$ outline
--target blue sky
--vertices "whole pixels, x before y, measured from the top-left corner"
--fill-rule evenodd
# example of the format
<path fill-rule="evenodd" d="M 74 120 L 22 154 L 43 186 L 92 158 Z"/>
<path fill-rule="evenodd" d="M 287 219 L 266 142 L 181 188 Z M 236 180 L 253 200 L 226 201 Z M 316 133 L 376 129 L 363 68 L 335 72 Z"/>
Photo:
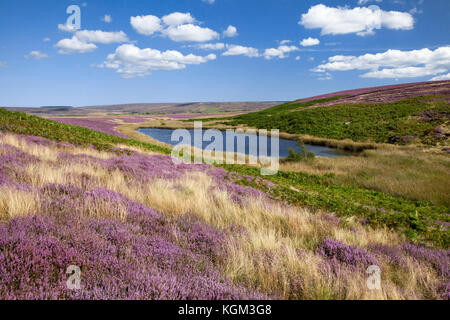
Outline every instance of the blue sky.
<path fill-rule="evenodd" d="M 444 79 L 450 79 L 450 49 L 449 45 L 450 15 L 450 0 L 347 0 L 343 1 L 323 0 L 315 1 L 283 0 L 181 0 L 147 1 L 140 0 L 34 1 L 15 0 L 11 1 L 0 1 L 0 106 L 70 105 L 75 106 L 147 102 L 248 101 L 291 100 L 340 90 L 397 83 Z M 70 16 L 65 10 L 71 5 L 78 5 L 81 11 L 81 30 L 75 30 L 73 25 L 65 23 Z"/>

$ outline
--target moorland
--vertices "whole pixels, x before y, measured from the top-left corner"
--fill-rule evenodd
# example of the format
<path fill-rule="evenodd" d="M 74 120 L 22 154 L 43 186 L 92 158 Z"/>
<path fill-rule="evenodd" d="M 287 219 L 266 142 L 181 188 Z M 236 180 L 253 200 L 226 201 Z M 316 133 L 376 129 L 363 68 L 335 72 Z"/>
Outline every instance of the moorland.
<path fill-rule="evenodd" d="M 0 108 L 0 294 L 0 299 L 337 299 L 450 299 L 449 207 L 450 173 L 449 115 L 450 81 L 443 81 L 353 90 L 279 104 L 251 112 L 200 114 L 186 112 L 182 117 L 159 113 L 98 112 L 80 115 L 47 114 L 43 117 Z M 137 132 L 137 128 L 191 128 L 195 119 L 202 119 L 205 128 L 280 129 L 282 137 L 352 151 L 349 156 L 332 158 L 298 156 L 281 160 L 280 171 L 274 176 L 261 176 L 259 166 L 241 165 L 175 164 L 170 157 L 171 147 Z M 66 285 L 68 265 L 80 266 L 82 273 L 82 290 L 69 290 Z M 367 268 L 372 265 L 379 266 L 382 277 L 381 289 L 372 291 L 366 286 Z"/>

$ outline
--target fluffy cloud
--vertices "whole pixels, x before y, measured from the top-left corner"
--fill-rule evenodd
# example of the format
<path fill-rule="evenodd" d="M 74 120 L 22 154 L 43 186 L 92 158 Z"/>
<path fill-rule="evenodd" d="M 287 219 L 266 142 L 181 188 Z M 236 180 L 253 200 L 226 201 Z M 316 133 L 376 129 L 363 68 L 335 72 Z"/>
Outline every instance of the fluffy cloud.
<path fill-rule="evenodd" d="M 223 43 L 208 43 L 206 44 L 201 44 L 197 46 L 199 49 L 208 50 L 223 50 L 225 48 L 225 44 Z"/>
<path fill-rule="evenodd" d="M 187 55 L 184 55 L 178 51 L 170 50 L 163 52 L 150 48 L 142 49 L 132 44 L 125 44 L 120 46 L 116 49 L 115 53 L 108 55 L 106 61 L 98 67 L 105 68 L 110 68 L 115 70 L 125 78 L 143 77 L 151 74 L 151 70 L 177 70 L 186 68 L 187 65 L 198 65 L 216 59 L 216 55 L 212 54 L 204 57 L 191 54 Z"/>
<path fill-rule="evenodd" d="M 97 47 L 96 45 L 92 43 L 87 43 L 79 40 L 77 37 L 74 36 L 70 39 L 63 39 L 58 42 L 55 46 L 55 47 L 59 49 L 58 53 L 62 54 L 83 53 L 91 52 L 92 51 L 98 48 Z"/>
<path fill-rule="evenodd" d="M 45 42 L 49 42 L 52 40 L 48 37 L 47 37 L 42 40 Z"/>
<path fill-rule="evenodd" d="M 278 48 L 274 48 L 266 49 L 263 55 L 265 59 L 269 60 L 275 58 L 283 59 L 286 58 L 288 53 L 294 51 L 298 51 L 299 49 L 298 47 L 294 46 L 288 46 L 282 45 L 284 46 L 279 46 Z"/>
<path fill-rule="evenodd" d="M 383 11 L 378 6 L 358 7 L 351 9 L 347 7 L 343 7 L 333 8 L 321 4 L 311 7 L 307 13 L 303 14 L 299 24 L 308 29 L 313 29 L 317 28 L 321 29 L 321 35 L 333 34 L 331 35 L 355 33 L 360 36 L 374 34 L 374 30 L 385 28 L 397 30 L 411 30 L 414 26 L 414 19 L 410 13 L 394 11 Z"/>
<path fill-rule="evenodd" d="M 99 43 L 103 44 L 120 43 L 127 42 L 129 41 L 127 35 L 123 31 L 115 32 L 106 32 L 98 30 L 94 31 L 88 30 L 83 30 L 75 32 L 75 37 L 79 39 L 80 41 L 90 43 Z"/>
<path fill-rule="evenodd" d="M 303 39 L 300 43 L 301 45 L 305 47 L 309 46 L 313 46 L 321 44 L 319 39 L 308 37 L 310 38 Z"/>
<path fill-rule="evenodd" d="M 94 43 L 107 44 L 129 42 L 127 35 L 123 31 L 115 32 L 106 32 L 98 30 L 82 30 L 74 33 L 71 39 L 62 39 L 54 46 L 59 49 L 59 54 L 85 53 L 90 52 L 98 48 Z"/>
<path fill-rule="evenodd" d="M 360 76 L 367 78 L 410 78 L 436 75 L 441 75 L 432 79 L 446 76 L 441 74 L 449 72 L 450 68 L 450 46 L 436 48 L 434 51 L 426 48 L 419 50 L 406 51 L 396 50 L 389 50 L 383 53 L 371 54 L 367 54 L 360 56 L 343 56 L 341 55 L 330 57 L 327 63 L 320 65 L 313 70 L 316 72 L 322 72 L 341 71 L 358 70 L 369 71 Z"/>
<path fill-rule="evenodd" d="M 162 19 L 165 24 L 170 26 L 175 25 L 180 25 L 190 23 L 194 23 L 195 19 L 192 17 L 190 13 L 186 13 L 174 12 L 174 13 L 164 16 Z"/>
<path fill-rule="evenodd" d="M 27 59 L 31 58 L 36 60 L 45 59 L 43 58 L 48 58 L 48 55 L 44 53 L 42 53 L 38 51 L 31 51 L 29 54 L 24 56 Z"/>
<path fill-rule="evenodd" d="M 133 28 L 140 34 L 147 35 L 151 35 L 161 30 L 162 28 L 161 23 L 161 19 L 155 16 L 151 15 L 146 15 L 148 16 L 141 16 L 131 17 L 130 19 L 130 23 Z"/>
<path fill-rule="evenodd" d="M 216 32 L 208 28 L 204 28 L 193 24 L 184 24 L 186 25 L 171 26 L 161 32 L 172 40 L 176 42 L 183 42 L 187 41 L 194 42 L 201 42 L 210 41 L 219 38 L 219 34 Z"/>
<path fill-rule="evenodd" d="M 450 73 L 446 74 L 438 76 L 432 78 L 431 81 L 449 80 L 450 80 Z"/>
<path fill-rule="evenodd" d="M 279 44 L 283 45 L 288 44 L 292 42 L 291 40 L 283 40 L 279 42 L 281 43 Z"/>
<path fill-rule="evenodd" d="M 204 2 L 210 4 L 214 4 L 215 2 L 215 0 L 201 0 Z"/>
<path fill-rule="evenodd" d="M 110 23 L 112 22 L 112 18 L 111 15 L 105 14 L 103 18 L 102 17 L 102 21 L 106 23 Z"/>
<path fill-rule="evenodd" d="M 145 35 L 151 35 L 158 32 L 176 42 L 202 42 L 214 40 L 220 37 L 218 33 L 208 28 L 201 27 L 196 24 L 196 20 L 192 17 L 190 13 L 185 13 L 175 12 L 161 18 L 152 15 L 132 17 L 130 18 L 130 22 L 133 28 L 139 33 Z"/>
<path fill-rule="evenodd" d="M 227 29 L 223 32 L 223 37 L 233 37 L 237 36 L 237 28 L 231 25 L 229 25 Z"/>
<path fill-rule="evenodd" d="M 227 45 L 227 51 L 222 54 L 224 56 L 229 56 L 244 55 L 251 58 L 255 57 L 259 57 L 259 53 L 257 49 L 256 48 L 248 47 L 237 45 Z"/>
<path fill-rule="evenodd" d="M 76 31 L 75 27 L 71 26 L 73 25 L 62 24 L 58 24 L 58 28 L 60 31 L 69 32 L 74 32 Z"/>

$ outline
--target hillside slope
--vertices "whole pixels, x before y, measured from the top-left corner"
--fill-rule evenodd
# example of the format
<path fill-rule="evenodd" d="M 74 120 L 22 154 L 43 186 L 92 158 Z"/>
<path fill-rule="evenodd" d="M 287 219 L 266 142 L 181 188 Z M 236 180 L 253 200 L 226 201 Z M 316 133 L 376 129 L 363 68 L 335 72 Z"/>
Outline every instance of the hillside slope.
<path fill-rule="evenodd" d="M 448 146 L 450 111 L 450 81 L 444 81 L 393 86 L 347 91 L 291 102 L 253 113 L 236 116 L 227 124 L 236 125 L 245 125 L 258 128 L 271 129 L 279 129 L 284 132 L 296 134 L 301 134 L 333 139 L 349 139 L 356 141 L 403 144 L 416 143 L 426 145 L 438 145 L 444 148 Z"/>
<path fill-rule="evenodd" d="M 247 112 L 258 111 L 278 104 L 281 102 L 193 102 L 191 103 L 142 103 L 111 105 L 91 106 L 79 107 L 52 107 L 30 108 L 23 108 L 5 107 L 10 111 L 18 111 L 47 116 L 70 115 L 76 115 L 80 116 L 94 114 L 111 114 L 115 113 L 126 114 L 181 114 L 190 113 L 205 114 L 231 112 Z"/>

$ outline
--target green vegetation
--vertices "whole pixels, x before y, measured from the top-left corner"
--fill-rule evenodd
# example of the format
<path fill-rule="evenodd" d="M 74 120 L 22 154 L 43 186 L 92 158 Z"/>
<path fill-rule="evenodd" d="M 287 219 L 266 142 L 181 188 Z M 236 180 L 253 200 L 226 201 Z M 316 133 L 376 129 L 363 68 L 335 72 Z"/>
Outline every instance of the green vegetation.
<path fill-rule="evenodd" d="M 276 184 L 272 189 L 268 188 L 265 184 L 261 184 L 257 179 L 249 180 L 245 178 L 236 178 L 239 183 L 257 188 L 270 193 L 274 198 L 293 204 L 307 207 L 313 210 L 332 212 L 341 217 L 358 217 L 375 227 L 385 226 L 403 233 L 412 241 L 419 242 L 429 242 L 439 247 L 448 248 L 450 241 L 450 233 L 443 225 L 450 222 L 450 218 L 448 214 L 448 208 L 433 205 L 425 201 L 412 201 L 371 190 L 334 183 L 334 175 L 330 174 L 320 175 L 315 175 L 298 172 L 279 171 L 275 176 L 260 176 L 260 168 L 234 165 L 222 165 L 227 170 L 235 172 L 242 176 L 260 177 Z"/>
<path fill-rule="evenodd" d="M 24 113 L 18 112 L 11 112 L 0 108 L 0 131 L 5 131 L 13 133 L 34 136 L 38 136 L 60 142 L 68 142 L 77 145 L 84 146 L 93 145 L 96 149 L 108 151 L 113 150 L 115 145 L 120 144 L 143 148 L 147 150 L 159 152 L 165 154 L 170 154 L 170 149 L 155 145 L 138 141 L 133 139 L 127 139 L 106 134 L 82 127 L 65 124 L 45 119 Z"/>
<path fill-rule="evenodd" d="M 444 117 L 431 121 L 421 121 L 420 113 L 426 111 L 450 111 L 450 107 L 445 101 L 423 97 L 410 98 L 395 102 L 374 104 L 339 104 L 339 100 L 335 105 L 329 106 L 308 108 L 317 104 L 336 100 L 342 97 L 333 98 L 297 103 L 288 103 L 258 112 L 245 114 L 234 117 L 226 124 L 235 126 L 243 124 L 252 127 L 268 129 L 280 129 L 280 131 L 295 134 L 304 134 L 318 137 L 336 139 L 350 139 L 354 141 L 371 141 L 381 143 L 387 143 L 391 137 L 413 137 L 426 145 L 435 145 L 438 140 L 433 134 L 433 129 L 448 120 Z"/>
<path fill-rule="evenodd" d="M 299 143 L 300 147 L 300 151 L 296 152 L 293 148 L 289 148 L 288 151 L 288 157 L 283 161 L 288 162 L 295 162 L 313 159 L 315 158 L 315 154 L 312 152 L 308 151 L 304 143 Z"/>

